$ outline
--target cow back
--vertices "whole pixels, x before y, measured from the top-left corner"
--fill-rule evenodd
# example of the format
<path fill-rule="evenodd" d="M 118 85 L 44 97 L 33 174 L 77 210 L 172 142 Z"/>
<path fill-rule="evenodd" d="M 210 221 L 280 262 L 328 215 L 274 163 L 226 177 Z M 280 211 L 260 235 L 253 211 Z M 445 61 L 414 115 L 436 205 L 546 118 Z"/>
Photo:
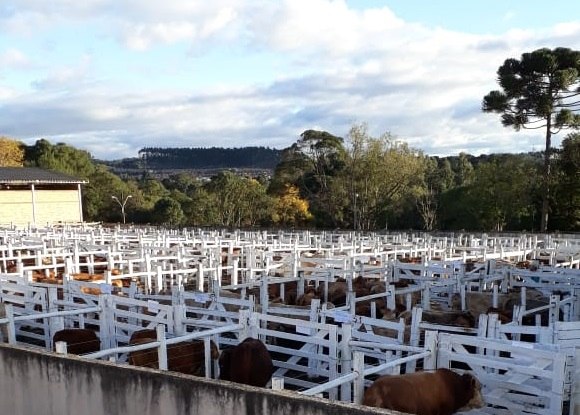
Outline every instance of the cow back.
<path fill-rule="evenodd" d="M 237 346 L 223 351 L 219 361 L 220 365 L 220 379 L 236 382 L 253 386 L 264 387 L 271 378 L 274 368 L 271 357 L 266 347 L 260 340 L 252 338 L 247 338 Z"/>
<path fill-rule="evenodd" d="M 363 400 L 364 405 L 394 410 L 411 414 L 422 415 L 450 415 L 462 408 L 474 408 L 483 406 L 480 390 L 482 385 L 470 374 L 460 375 L 448 369 L 439 369 L 432 372 L 418 372 L 409 374 L 393 376 L 389 375 L 378 378 L 365 392 Z"/>
<path fill-rule="evenodd" d="M 183 342 L 167 345 L 167 362 L 168 370 L 190 375 L 203 376 L 205 367 L 205 351 L 204 342 L 200 340 L 195 340 L 191 341 Z M 129 364 L 136 366 L 144 367 L 159 368 L 158 352 L 157 348 L 129 352 Z M 133 333 L 130 340 L 130 345 L 134 345 L 148 343 L 156 341 L 156 334 L 155 330 L 141 330 Z M 210 346 L 211 359 L 217 359 L 219 354 L 217 347 L 212 340 Z"/>
<path fill-rule="evenodd" d="M 64 329 L 56 332 L 53 337 L 53 350 L 56 350 L 56 343 L 62 341 L 67 343 L 67 353 L 74 354 L 84 354 L 96 352 L 100 350 L 100 341 L 96 334 L 92 329 L 71 328 L 69 329 Z"/>

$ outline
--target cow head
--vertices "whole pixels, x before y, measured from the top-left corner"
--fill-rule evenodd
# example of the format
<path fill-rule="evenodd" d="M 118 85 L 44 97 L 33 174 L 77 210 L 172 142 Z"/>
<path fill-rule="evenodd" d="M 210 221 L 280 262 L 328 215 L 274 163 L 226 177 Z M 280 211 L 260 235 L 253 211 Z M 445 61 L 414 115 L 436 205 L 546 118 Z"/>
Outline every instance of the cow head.
<path fill-rule="evenodd" d="M 482 386 L 480 382 L 476 377 L 469 373 L 464 373 L 461 377 L 464 388 L 466 392 L 465 401 L 466 403 L 459 410 L 459 412 L 484 407 L 485 405 L 481 392 L 481 388 Z"/>

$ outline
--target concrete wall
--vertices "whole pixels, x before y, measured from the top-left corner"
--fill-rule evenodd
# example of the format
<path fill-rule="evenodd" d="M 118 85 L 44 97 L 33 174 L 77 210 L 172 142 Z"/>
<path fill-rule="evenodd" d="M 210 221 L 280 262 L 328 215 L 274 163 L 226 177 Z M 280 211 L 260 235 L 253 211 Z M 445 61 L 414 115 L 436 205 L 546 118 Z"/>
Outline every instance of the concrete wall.
<path fill-rule="evenodd" d="M 82 220 L 81 214 L 79 208 L 79 192 L 76 190 L 36 190 L 35 193 L 37 207 L 36 216 L 36 224 L 43 225 L 47 223 L 64 222 L 78 222 Z"/>
<path fill-rule="evenodd" d="M 65 222 L 77 222 L 82 221 L 82 215 L 79 207 L 80 205 L 79 199 L 80 195 L 78 189 L 54 189 L 48 190 L 40 189 L 35 189 L 36 220 L 36 224 L 42 226 L 48 223 Z M 34 222 L 32 189 L 23 189 L 21 190 L 0 190 L 0 223 L 5 224 L 11 223 L 16 225 L 25 226 Z"/>
<path fill-rule="evenodd" d="M 5 224 L 12 223 L 18 225 L 26 225 L 32 222 L 33 218 L 32 201 L 32 194 L 31 190 L 0 190 L 0 223 Z"/>
<path fill-rule="evenodd" d="M 0 344 L 0 414 L 23 415 L 212 415 L 341 415 L 388 414 L 393 412 L 352 405 L 332 403 L 322 399 L 300 397 L 291 392 L 277 392 L 219 381 L 208 380 L 98 361 L 91 361 L 76 357 L 65 357 L 42 351 L 24 349 Z"/>

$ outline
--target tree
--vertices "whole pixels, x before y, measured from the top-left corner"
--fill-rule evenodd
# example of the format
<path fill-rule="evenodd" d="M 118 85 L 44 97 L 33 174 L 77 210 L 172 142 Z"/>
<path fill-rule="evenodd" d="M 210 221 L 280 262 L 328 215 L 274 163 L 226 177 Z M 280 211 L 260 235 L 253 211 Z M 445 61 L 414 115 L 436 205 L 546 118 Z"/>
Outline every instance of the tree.
<path fill-rule="evenodd" d="M 562 145 L 556 165 L 556 169 L 557 175 L 554 195 L 555 207 L 555 218 L 558 229 L 565 230 L 580 231 L 580 133 L 574 133 L 569 135 L 563 140 Z"/>
<path fill-rule="evenodd" d="M 20 142 L 7 137 L 2 136 L 0 139 L 0 167 L 22 167 L 24 159 L 24 145 Z"/>
<path fill-rule="evenodd" d="M 267 195 L 265 186 L 256 179 L 238 176 L 232 172 L 227 171 L 223 171 L 213 177 L 209 183 L 205 186 L 205 190 L 212 195 L 215 205 L 218 218 L 216 225 L 232 227 L 251 226 L 268 221 L 272 213 L 273 202 L 270 196 Z"/>
<path fill-rule="evenodd" d="M 450 166 L 448 162 L 443 164 L 444 168 L 439 170 L 436 158 L 426 158 L 424 179 L 424 183 L 418 187 L 415 196 L 417 209 L 423 223 L 423 228 L 427 231 L 432 231 L 437 221 L 437 213 L 439 205 L 439 199 L 440 195 L 448 186 L 446 175 L 450 173 Z M 444 170 L 445 166 L 449 168 L 449 171 Z"/>
<path fill-rule="evenodd" d="M 83 179 L 88 179 L 95 171 L 95 164 L 90 153 L 86 151 L 77 149 L 64 143 L 60 143 L 53 145 L 45 139 L 41 139 L 36 142 L 34 146 L 32 146 L 26 150 L 26 160 L 28 165 L 39 167 L 45 169 L 57 171 L 71 175 Z"/>
<path fill-rule="evenodd" d="M 511 127 L 518 131 L 522 129 L 545 129 L 545 142 L 544 165 L 542 186 L 543 194 L 541 218 L 541 232 L 547 231 L 550 203 L 551 155 L 551 136 L 564 128 L 578 128 L 580 124 L 580 115 L 573 113 L 580 108 L 580 100 L 578 100 L 580 79 L 580 52 L 565 48 L 552 49 L 544 48 L 528 53 L 523 53 L 521 59 L 507 59 L 497 72 L 502 91 L 496 90 L 492 91 L 483 98 L 483 112 L 493 112 L 502 114 L 502 124 L 506 127 Z"/>
<path fill-rule="evenodd" d="M 455 167 L 455 185 L 460 186 L 469 185 L 473 179 L 474 173 L 474 168 L 470 160 L 470 156 L 462 151 L 458 156 L 456 160 Z"/>
<path fill-rule="evenodd" d="M 218 211 L 219 198 L 216 194 L 211 192 L 202 186 L 198 186 L 194 190 L 190 192 L 191 202 L 188 202 L 182 205 L 185 216 L 185 220 L 184 221 L 187 226 L 216 226 L 221 225 L 219 212 Z"/>
<path fill-rule="evenodd" d="M 522 228 L 530 215 L 531 200 L 535 187 L 537 167 L 533 161 L 517 155 L 508 155 L 477 165 L 473 183 L 469 188 L 471 196 L 471 209 L 476 212 L 480 228 L 501 232 L 508 227 L 512 229 Z"/>
<path fill-rule="evenodd" d="M 381 226 L 386 226 L 387 215 L 395 210 L 404 199 L 407 194 L 416 190 L 414 186 L 419 186 L 422 182 L 426 165 L 425 159 L 421 153 L 396 140 L 388 132 L 377 138 L 371 136 L 368 132 L 367 126 L 363 124 L 353 126 L 348 136 L 350 143 L 343 182 L 348 189 L 351 196 L 354 229 L 371 230 Z"/>
<path fill-rule="evenodd" d="M 119 207 L 110 196 L 116 195 L 121 196 L 121 194 L 127 195 L 131 194 L 133 198 L 137 197 L 136 189 L 131 189 L 117 176 L 112 173 L 104 166 L 98 164 L 94 173 L 90 176 L 87 184 L 83 186 L 82 194 L 84 218 L 90 221 L 119 221 L 121 218 Z"/>
<path fill-rule="evenodd" d="M 140 203 L 141 208 L 148 211 L 152 210 L 157 202 L 161 199 L 169 196 L 170 192 L 165 188 L 161 182 L 151 175 L 147 173 L 143 175 L 139 181 L 138 185 L 143 197 Z"/>
<path fill-rule="evenodd" d="M 341 203 L 333 198 L 335 182 L 339 177 L 344 167 L 346 153 L 343 143 L 343 139 L 324 131 L 306 130 L 300 136 L 299 140 L 283 152 L 281 162 L 277 167 L 269 189 L 270 193 L 277 196 L 283 195 L 288 184 L 297 186 L 300 192 L 300 196 L 308 200 L 311 211 L 318 226 L 338 226 L 337 220 L 340 216 Z"/>
<path fill-rule="evenodd" d="M 243 222 L 243 225 L 248 226 L 252 226 L 268 224 L 271 222 L 272 213 L 274 208 L 274 199 L 267 194 L 267 187 L 257 179 L 253 178 L 245 178 L 246 183 L 245 188 L 243 205 L 245 206 Z"/>
<path fill-rule="evenodd" d="M 275 199 L 273 219 L 274 223 L 285 226 L 292 226 L 303 225 L 312 219 L 312 215 L 309 211 L 309 207 L 308 202 L 300 197 L 298 188 L 292 185 L 286 185 L 286 189 L 284 193 Z"/>
<path fill-rule="evenodd" d="M 152 212 L 152 216 L 156 223 L 163 224 L 168 224 L 171 226 L 177 226 L 181 224 L 184 218 L 184 214 L 182 210 L 181 205 L 175 200 L 169 197 L 163 197 L 156 202 Z"/>

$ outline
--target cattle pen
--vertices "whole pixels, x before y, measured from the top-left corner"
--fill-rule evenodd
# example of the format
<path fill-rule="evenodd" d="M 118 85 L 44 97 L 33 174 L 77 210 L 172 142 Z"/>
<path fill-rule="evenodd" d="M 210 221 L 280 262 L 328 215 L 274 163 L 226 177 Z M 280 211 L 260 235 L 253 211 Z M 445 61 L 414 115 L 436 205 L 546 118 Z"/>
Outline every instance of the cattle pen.
<path fill-rule="evenodd" d="M 377 376 L 442 368 L 473 372 L 483 385 L 484 408 L 470 411 L 474 414 L 580 414 L 580 261 L 580 237 L 572 235 L 519 235 L 395 233 L 255 231 L 186 229 L 172 230 L 144 227 L 104 227 L 94 223 L 45 228 L 0 228 L 0 333 L 6 344 L 0 347 L 1 392 L 21 397 L 22 403 L 0 404 L 3 413 L 34 413 L 25 398 L 30 380 L 15 372 L 13 361 L 42 378 L 44 369 L 77 377 L 62 365 L 89 369 L 102 385 L 121 375 L 129 391 L 140 381 L 146 402 L 156 393 L 152 385 L 168 378 L 164 386 L 181 390 L 180 381 L 207 391 L 206 399 L 244 400 L 248 406 L 262 404 L 266 414 L 287 413 L 288 407 L 276 407 L 275 399 L 288 399 L 295 413 L 327 413 L 330 404 L 334 413 L 375 413 L 360 405 L 364 391 Z M 270 388 L 258 389 L 217 381 L 220 369 L 209 353 L 213 342 L 220 350 L 235 345 L 249 336 L 264 342 L 275 364 Z M 167 350 L 170 345 L 191 340 L 203 341 L 203 379 L 168 372 Z M 101 350 L 78 357 L 66 356 L 67 346 L 52 340 L 55 333 L 65 328 L 89 328 L 97 334 Z M 204 409 L 183 396 L 184 406 L 166 403 L 162 409 L 124 402 L 128 413 L 148 413 L 237 413 L 237 409 Z M 140 369 L 128 365 L 130 352 L 147 351 L 155 354 L 159 369 Z M 46 378 L 46 387 L 77 401 L 84 399 L 63 388 L 63 374 Z M 131 334 L 144 329 L 155 330 L 156 340 L 145 344 L 130 344 Z M 53 413 L 67 413 L 61 403 L 50 403 Z M 160 402 L 177 397 L 159 393 Z M 7 377 L 21 380 L 10 386 Z"/>

